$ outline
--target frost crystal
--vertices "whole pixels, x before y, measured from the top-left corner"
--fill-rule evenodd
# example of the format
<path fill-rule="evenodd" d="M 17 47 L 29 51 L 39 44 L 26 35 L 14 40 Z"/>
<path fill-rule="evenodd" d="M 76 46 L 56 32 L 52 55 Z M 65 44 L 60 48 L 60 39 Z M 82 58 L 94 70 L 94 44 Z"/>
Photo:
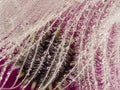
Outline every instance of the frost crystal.
<path fill-rule="evenodd" d="M 0 90 L 119 90 L 120 86 L 120 19 L 119 21 L 120 15 L 120 1 L 118 0 L 0 0 L 0 11 L 1 9 L 0 18 Z"/>

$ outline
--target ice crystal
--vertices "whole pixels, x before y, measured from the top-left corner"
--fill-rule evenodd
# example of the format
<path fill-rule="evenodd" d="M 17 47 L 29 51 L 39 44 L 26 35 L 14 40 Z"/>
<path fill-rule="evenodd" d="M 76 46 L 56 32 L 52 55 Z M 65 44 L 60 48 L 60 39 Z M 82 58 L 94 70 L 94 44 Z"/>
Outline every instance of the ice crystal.
<path fill-rule="evenodd" d="M 0 90 L 119 90 L 120 84 L 120 72 L 119 68 L 120 58 L 120 19 L 119 21 L 120 15 L 120 5 L 119 0 L 12 0 L 0 0 L 0 11 L 1 9 L 0 18 Z"/>

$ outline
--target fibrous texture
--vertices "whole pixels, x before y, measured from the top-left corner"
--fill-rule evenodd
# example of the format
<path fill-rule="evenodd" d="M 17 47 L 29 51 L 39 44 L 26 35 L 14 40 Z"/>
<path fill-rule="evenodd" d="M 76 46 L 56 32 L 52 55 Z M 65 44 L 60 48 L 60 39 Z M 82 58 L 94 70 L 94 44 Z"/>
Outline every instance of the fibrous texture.
<path fill-rule="evenodd" d="M 120 0 L 1 0 L 0 3 L 0 65 L 0 90 L 119 90 L 120 86 L 120 12 Z"/>

